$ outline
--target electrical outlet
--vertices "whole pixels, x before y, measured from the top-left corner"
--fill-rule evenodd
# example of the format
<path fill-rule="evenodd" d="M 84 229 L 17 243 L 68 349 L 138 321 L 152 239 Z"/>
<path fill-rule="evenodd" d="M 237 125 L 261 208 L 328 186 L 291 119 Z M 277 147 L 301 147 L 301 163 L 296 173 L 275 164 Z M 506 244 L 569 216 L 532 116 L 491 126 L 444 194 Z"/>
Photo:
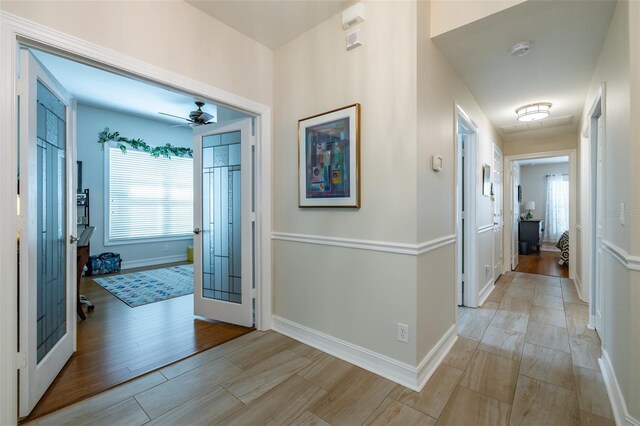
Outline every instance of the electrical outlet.
<path fill-rule="evenodd" d="M 399 323 L 397 325 L 397 339 L 402 342 L 407 343 L 409 343 L 409 334 L 408 336 L 409 330 L 408 325 L 407 325 Z"/>

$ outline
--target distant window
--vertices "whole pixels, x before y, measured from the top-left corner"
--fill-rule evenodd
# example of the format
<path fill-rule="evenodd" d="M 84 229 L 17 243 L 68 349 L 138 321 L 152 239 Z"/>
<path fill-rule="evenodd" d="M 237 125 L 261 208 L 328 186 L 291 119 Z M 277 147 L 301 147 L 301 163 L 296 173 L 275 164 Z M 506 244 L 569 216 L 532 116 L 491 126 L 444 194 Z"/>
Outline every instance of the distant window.
<path fill-rule="evenodd" d="M 116 147 L 111 146 L 108 151 L 108 174 L 106 191 L 108 202 L 108 242 L 127 240 L 166 238 L 190 236 L 193 229 L 193 160 L 189 158 L 154 158 L 147 153 L 131 150 L 124 154 Z"/>

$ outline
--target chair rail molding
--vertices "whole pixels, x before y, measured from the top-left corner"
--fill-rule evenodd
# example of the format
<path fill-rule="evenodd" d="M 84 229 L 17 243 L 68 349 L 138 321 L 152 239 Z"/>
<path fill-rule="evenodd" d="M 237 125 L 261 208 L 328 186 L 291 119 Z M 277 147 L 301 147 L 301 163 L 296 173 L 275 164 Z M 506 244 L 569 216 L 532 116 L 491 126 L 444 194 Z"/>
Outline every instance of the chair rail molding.
<path fill-rule="evenodd" d="M 606 240 L 602 240 L 602 245 L 606 252 L 610 254 L 624 266 L 628 269 L 634 271 L 640 271 L 640 256 L 634 256 L 630 255 L 627 251 L 610 241 Z"/>
<path fill-rule="evenodd" d="M 456 240 L 456 235 L 454 234 L 444 236 L 431 240 L 416 244 L 396 242 L 333 237 L 305 234 L 275 232 L 271 234 L 273 240 L 310 244 L 330 246 L 353 249 L 374 251 L 391 253 L 396 254 L 417 256 L 437 249 L 449 245 L 454 244 Z"/>

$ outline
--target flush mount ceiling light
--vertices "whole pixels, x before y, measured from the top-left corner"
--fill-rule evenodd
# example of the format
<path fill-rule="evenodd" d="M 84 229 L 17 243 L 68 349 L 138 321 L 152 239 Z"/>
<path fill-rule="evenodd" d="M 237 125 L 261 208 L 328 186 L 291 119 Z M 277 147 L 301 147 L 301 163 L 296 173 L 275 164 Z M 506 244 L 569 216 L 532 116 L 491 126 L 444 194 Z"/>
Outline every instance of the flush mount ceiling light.
<path fill-rule="evenodd" d="M 550 109 L 552 105 L 551 103 L 543 102 L 526 105 L 518 108 L 515 111 L 517 115 L 517 120 L 523 122 L 535 121 L 543 119 L 550 115 Z"/>
<path fill-rule="evenodd" d="M 523 41 L 525 42 L 520 42 L 513 45 L 510 49 L 510 54 L 514 57 L 520 57 L 530 53 L 533 47 L 533 42 L 529 41 Z"/>

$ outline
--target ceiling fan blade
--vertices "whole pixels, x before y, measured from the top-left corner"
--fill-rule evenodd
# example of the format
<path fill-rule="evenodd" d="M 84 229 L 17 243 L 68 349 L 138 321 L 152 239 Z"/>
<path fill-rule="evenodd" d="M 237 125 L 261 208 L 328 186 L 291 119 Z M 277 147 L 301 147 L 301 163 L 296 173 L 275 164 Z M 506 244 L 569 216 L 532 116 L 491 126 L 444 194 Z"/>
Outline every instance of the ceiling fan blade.
<path fill-rule="evenodd" d="M 198 118 L 197 122 L 205 123 L 209 121 L 213 118 L 213 115 L 209 114 L 210 113 L 203 112 Z"/>
<path fill-rule="evenodd" d="M 179 127 L 190 127 L 194 125 L 193 123 L 183 123 L 185 124 L 179 124 L 167 126 L 170 128 Z"/>
<path fill-rule="evenodd" d="M 193 121 L 189 119 L 184 117 L 181 117 L 174 115 L 162 112 L 159 112 L 159 114 L 176 118 L 188 121 Z"/>

